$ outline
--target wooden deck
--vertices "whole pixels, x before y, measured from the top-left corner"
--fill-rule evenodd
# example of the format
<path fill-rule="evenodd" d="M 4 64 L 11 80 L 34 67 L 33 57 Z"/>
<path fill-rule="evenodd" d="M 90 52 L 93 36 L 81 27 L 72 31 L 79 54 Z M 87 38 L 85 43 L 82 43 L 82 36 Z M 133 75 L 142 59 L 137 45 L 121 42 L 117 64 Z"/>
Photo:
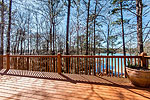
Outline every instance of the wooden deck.
<path fill-rule="evenodd" d="M 46 72 L 27 71 L 17 70 L 7 70 L 4 69 L 0 70 L 0 100 L 9 100 L 7 99 L 16 100 L 114 100 L 127 100 L 125 99 L 132 100 L 139 100 L 150 99 L 150 88 L 139 88 L 132 86 L 128 80 L 128 79 L 112 77 L 102 77 L 85 75 L 67 74 L 61 74 Z"/>

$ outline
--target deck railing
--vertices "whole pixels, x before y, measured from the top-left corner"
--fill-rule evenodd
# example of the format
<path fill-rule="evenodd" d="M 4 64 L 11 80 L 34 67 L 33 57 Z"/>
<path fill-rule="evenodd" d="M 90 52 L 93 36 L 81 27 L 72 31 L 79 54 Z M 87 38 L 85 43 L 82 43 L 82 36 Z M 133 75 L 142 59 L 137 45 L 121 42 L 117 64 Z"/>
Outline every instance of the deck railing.
<path fill-rule="evenodd" d="M 97 75 L 95 74 L 104 75 L 112 76 L 123 77 L 125 74 L 125 64 L 126 66 L 128 61 L 129 62 L 132 64 L 138 64 L 138 65 L 140 64 L 141 56 L 87 56 L 83 55 L 85 56 L 71 55 L 62 55 L 62 61 L 63 65 L 62 63 L 63 72 L 68 73 L 80 74 Z"/>
<path fill-rule="evenodd" d="M 57 56 L 53 55 L 5 55 L 3 59 L 3 65 L 4 65 L 3 67 L 7 69 L 16 69 L 23 70 L 38 71 L 53 72 L 57 72 Z"/>
<path fill-rule="evenodd" d="M 139 56 L 98 56 L 76 55 L 60 55 L 62 54 L 54 55 L 11 55 L 7 54 L 0 57 L 1 58 L 3 58 L 3 68 L 10 69 L 28 70 L 33 71 L 55 72 L 62 73 L 78 74 L 95 75 L 105 75 L 118 77 L 122 77 L 126 76 L 125 70 L 126 72 L 126 67 L 124 66 L 128 65 L 128 61 L 131 64 L 136 65 L 140 65 L 141 63 L 141 66 L 147 65 L 148 67 L 150 60 L 150 56 L 141 55 Z"/>

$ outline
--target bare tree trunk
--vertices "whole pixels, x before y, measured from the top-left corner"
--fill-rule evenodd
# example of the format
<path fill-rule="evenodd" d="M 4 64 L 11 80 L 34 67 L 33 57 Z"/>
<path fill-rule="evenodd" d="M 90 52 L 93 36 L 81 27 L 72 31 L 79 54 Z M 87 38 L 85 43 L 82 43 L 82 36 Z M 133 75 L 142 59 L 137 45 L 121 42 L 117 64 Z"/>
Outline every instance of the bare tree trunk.
<path fill-rule="evenodd" d="M 9 0 L 9 22 L 7 34 L 7 52 L 6 50 L 7 54 L 10 54 L 10 36 L 11 24 L 11 12 L 12 8 L 11 10 L 12 6 L 12 0 Z"/>
<path fill-rule="evenodd" d="M 110 27 L 108 23 L 108 27 L 107 25 L 108 29 L 107 38 L 107 56 L 109 56 L 109 37 Z M 108 74 L 108 58 L 106 58 L 106 74 Z"/>
<path fill-rule="evenodd" d="M 122 2 L 120 2 L 121 10 L 121 21 L 122 29 L 122 33 L 123 45 L 123 52 L 124 56 L 126 56 L 125 43 L 124 30 L 123 15 L 122 6 Z"/>
<path fill-rule="evenodd" d="M 39 38 L 38 29 L 37 27 L 36 39 L 36 53 L 39 54 L 39 45 L 38 47 L 39 43 Z"/>
<path fill-rule="evenodd" d="M 53 49 L 52 54 L 55 55 L 55 27 L 54 14 L 53 4 L 53 0 L 51 1 L 52 11 L 52 23 L 53 27 L 52 25 L 53 29 Z"/>
<path fill-rule="evenodd" d="M 66 55 L 69 55 L 69 37 L 68 39 L 69 35 L 68 37 L 69 33 L 69 29 L 70 15 L 70 10 L 71 4 L 71 0 L 68 0 L 68 10 L 67 21 L 67 25 L 66 38 Z M 68 65 L 69 59 L 66 59 L 66 71 L 68 74 Z"/>
<path fill-rule="evenodd" d="M 79 5 L 80 1 L 77 1 L 77 55 L 79 55 Z M 79 67 L 80 63 L 79 60 L 81 59 L 77 58 L 77 73 L 79 73 Z"/>
<path fill-rule="evenodd" d="M 50 54 L 52 54 L 52 26 L 50 29 Z"/>
<path fill-rule="evenodd" d="M 20 55 L 22 55 L 23 42 L 23 37 L 22 36 L 23 32 L 22 29 L 20 33 L 21 39 L 21 46 L 20 51 Z"/>
<path fill-rule="evenodd" d="M 30 42 L 30 37 L 31 39 L 30 34 L 30 28 L 29 30 L 30 26 L 30 15 L 29 13 L 28 20 L 28 54 L 30 54 L 30 46 L 29 48 Z"/>
<path fill-rule="evenodd" d="M 70 54 L 69 53 L 69 47 L 68 49 L 69 45 L 68 37 L 69 33 L 69 28 L 70 16 L 70 12 L 71 0 L 68 0 L 68 10 L 67 21 L 67 25 L 66 38 L 66 55 Z"/>
<path fill-rule="evenodd" d="M 88 10 L 87 15 L 87 24 L 86 28 L 87 26 L 86 37 L 86 55 L 88 55 L 88 30 L 89 18 L 89 14 L 90 4 L 90 0 L 88 0 L 88 7 L 87 12 Z"/>
<path fill-rule="evenodd" d="M 87 15 L 87 24 L 86 29 L 87 27 L 86 36 L 86 54 L 84 55 L 88 55 L 88 36 L 89 38 L 88 33 L 89 26 L 88 28 L 89 20 L 89 16 L 90 4 L 90 0 L 88 0 L 88 4 Z M 86 76 L 88 73 L 88 66 L 87 65 L 88 59 L 86 59 L 86 63 L 85 72 Z"/>
<path fill-rule="evenodd" d="M 46 48 L 47 52 L 47 55 L 49 55 L 49 51 L 48 53 L 49 49 L 49 40 L 47 40 L 47 50 Z"/>
<path fill-rule="evenodd" d="M 78 1 L 77 8 L 77 55 L 79 55 L 79 3 Z"/>
<path fill-rule="evenodd" d="M 95 44 L 96 46 L 95 41 L 95 33 L 96 21 L 96 14 L 97 4 L 97 0 L 96 0 L 95 11 L 94 24 L 94 48 L 93 53 L 95 56 L 96 47 Z"/>
<path fill-rule="evenodd" d="M 4 29 L 4 0 L 2 0 L 2 2 L 1 7 L 2 5 L 1 12 L 1 22 L 0 29 L 1 33 L 0 31 L 1 37 L 0 36 L 1 40 L 0 43 L 1 41 L 0 48 L 0 55 L 3 55 L 3 49 L 4 51 L 3 47 L 4 49 L 3 45 L 3 41 Z M 4 68 L 3 67 L 3 57 L 0 57 L 0 69 Z"/>
<path fill-rule="evenodd" d="M 71 38 L 72 32 L 68 32 L 71 33 L 69 35 L 70 41 L 69 39 L 70 44 L 69 42 L 70 46 L 69 44 L 70 48 L 69 46 L 70 53 L 69 53 L 70 55 L 72 50 L 73 50 Z M 69 52 L 69 51 L 68 50 L 68 52 Z"/>
<path fill-rule="evenodd" d="M 53 49 L 52 51 L 53 47 L 52 49 L 53 44 L 51 43 L 53 43 L 53 39 L 52 26 L 53 17 L 53 13 L 49 13 L 50 19 L 51 19 L 50 22 L 50 33 L 49 31 L 50 39 L 50 54 L 52 54 L 52 53 Z M 52 7 L 52 0 L 48 0 L 48 3 L 50 12 L 54 11 L 52 10 L 54 9 L 49 7 Z"/>
<path fill-rule="evenodd" d="M 17 54 L 19 54 L 19 49 L 21 38 L 20 36 L 19 37 L 19 38 L 17 42 Z M 18 30 L 18 34 L 21 35 L 20 34 L 21 30 Z"/>
<path fill-rule="evenodd" d="M 17 28 L 17 32 L 15 38 L 15 43 L 14 50 L 14 54 L 16 54 L 17 50 L 17 43 L 18 43 L 20 42 L 16 40 L 18 40 L 18 36 L 19 32 Z"/>
<path fill-rule="evenodd" d="M 143 7 L 142 0 L 136 0 L 136 6 L 137 20 L 137 36 L 138 48 L 138 52 L 139 54 L 143 52 L 143 39 L 142 26 L 142 11 Z"/>

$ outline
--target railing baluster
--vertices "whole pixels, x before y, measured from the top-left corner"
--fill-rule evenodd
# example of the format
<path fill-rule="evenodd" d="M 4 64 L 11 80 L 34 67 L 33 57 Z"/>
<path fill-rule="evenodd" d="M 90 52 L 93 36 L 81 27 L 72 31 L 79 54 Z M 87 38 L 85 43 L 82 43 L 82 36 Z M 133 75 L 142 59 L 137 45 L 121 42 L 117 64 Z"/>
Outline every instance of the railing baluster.
<path fill-rule="evenodd" d="M 115 78 L 116 76 L 116 58 L 114 58 L 115 60 Z"/>
<path fill-rule="evenodd" d="M 95 61 L 93 57 L 92 59 L 92 73 L 90 74 L 94 75 L 95 71 L 94 73 Z"/>
<path fill-rule="evenodd" d="M 29 70 L 29 57 L 27 57 L 27 70 Z"/>
<path fill-rule="evenodd" d="M 55 58 L 55 72 L 57 72 L 57 58 L 53 57 Z"/>
<path fill-rule="evenodd" d="M 40 59 L 40 72 L 42 70 L 41 67 L 41 56 Z"/>
<path fill-rule="evenodd" d="M 50 66 L 50 72 L 52 72 L 52 57 L 50 60 L 50 64 L 51 68 Z"/>
<path fill-rule="evenodd" d="M 113 58 L 111 58 L 111 62 L 112 70 L 112 77 L 113 75 Z"/>
<path fill-rule="evenodd" d="M 35 65 L 34 60 L 36 59 L 32 58 L 32 65 L 33 63 L 32 71 L 34 71 L 34 63 Z"/>
<path fill-rule="evenodd" d="M 85 73 L 86 69 L 86 58 L 84 58 L 84 74 L 87 74 Z"/>
<path fill-rule="evenodd" d="M 53 56 L 53 72 L 55 72 L 55 58 Z"/>
<path fill-rule="evenodd" d="M 36 56 L 35 65 L 38 67 L 34 70 L 39 71 L 40 69 L 40 59 L 41 58 L 37 57 Z M 32 70 L 32 65 L 31 68 Z"/>
<path fill-rule="evenodd" d="M 58 72 L 57 67 L 57 58 L 54 57 L 55 61 L 55 72 Z"/>
<path fill-rule="evenodd" d="M 103 75 L 104 73 L 104 57 L 103 59 Z"/>
<path fill-rule="evenodd" d="M 74 70 L 73 72 L 75 75 L 76 71 L 76 59 L 75 56 L 73 61 L 74 63 Z"/>
<path fill-rule="evenodd" d="M 124 75 L 126 78 L 126 58 L 124 58 Z"/>
<path fill-rule="evenodd" d="M 34 70 L 39 71 L 40 71 L 40 58 L 38 56 L 36 61 L 37 62 L 35 62 L 38 67 Z"/>
<path fill-rule="evenodd" d="M 149 61 L 150 59 L 147 59 L 147 62 L 148 66 L 147 64 L 148 68 L 150 66 Z"/>
<path fill-rule="evenodd" d="M 77 58 L 77 74 L 80 74 L 80 58 Z"/>
<path fill-rule="evenodd" d="M 98 69 L 99 65 L 98 61 L 100 61 L 98 59 L 100 58 L 97 58 L 97 72 L 99 75 L 98 71 L 100 71 Z"/>
<path fill-rule="evenodd" d="M 48 63 L 48 72 L 50 72 L 50 58 L 49 56 Z"/>
<path fill-rule="evenodd" d="M 91 75 L 95 75 L 92 73 L 94 73 L 94 69 L 93 71 L 94 67 L 94 63 L 93 65 L 94 61 L 94 58 L 90 58 L 93 60 L 91 60 L 92 62 L 91 71 L 92 69 L 91 74 Z"/>
<path fill-rule="evenodd" d="M 76 60 L 76 58 L 74 58 L 74 63 L 75 61 L 74 65 L 75 64 L 74 68 L 75 66 L 75 75 L 77 72 L 77 68 L 76 63 L 77 65 Z"/>
<path fill-rule="evenodd" d="M 72 74 L 75 73 L 75 58 L 73 58 L 73 65 L 72 70 Z"/>
<path fill-rule="evenodd" d="M 119 57 L 118 60 L 118 77 L 120 77 L 119 66 L 120 68 L 119 63 Z"/>
<path fill-rule="evenodd" d="M 16 67 L 18 70 L 18 60 L 16 56 Z"/>
<path fill-rule="evenodd" d="M 83 58 L 81 58 L 82 66 L 82 75 L 83 73 Z"/>
<path fill-rule="evenodd" d="M 96 75 L 96 58 L 94 56 L 94 70 L 93 74 Z"/>
<path fill-rule="evenodd" d="M 48 72 L 48 57 L 46 57 L 46 72 Z"/>
<path fill-rule="evenodd" d="M 129 63 L 129 59 L 128 57 L 127 64 Z"/>
<path fill-rule="evenodd" d="M 93 67 L 94 63 L 93 65 L 94 61 L 93 58 L 91 58 L 92 64 L 90 64 L 90 69 L 91 73 L 90 71 L 91 74 L 89 75 L 93 75 Z M 92 71 L 91 72 L 91 70 L 92 70 Z"/>
<path fill-rule="evenodd" d="M 139 67 L 139 63 L 140 61 L 138 57 L 138 65 Z"/>
<path fill-rule="evenodd" d="M 70 64 L 70 73 L 73 73 L 73 65 L 74 67 L 73 63 L 73 57 L 71 57 L 70 60 L 72 60 L 72 62 Z"/>
<path fill-rule="evenodd" d="M 110 71 L 111 73 L 110 68 L 110 57 L 108 60 L 108 64 L 109 72 L 109 77 L 110 75 Z"/>
<path fill-rule="evenodd" d="M 44 56 L 43 60 L 44 59 L 43 61 L 45 62 L 43 63 L 45 68 L 44 71 L 46 71 L 46 58 Z"/>
<path fill-rule="evenodd" d="M 25 69 L 24 64 L 24 57 L 21 57 L 22 62 L 23 70 Z"/>
<path fill-rule="evenodd" d="M 63 71 L 64 72 L 66 72 L 65 67 L 65 61 L 66 63 L 65 58 L 62 58 L 62 62 L 63 66 L 62 65 Z"/>
<path fill-rule="evenodd" d="M 92 61 L 89 57 L 89 75 L 91 75 L 91 63 Z"/>
<path fill-rule="evenodd" d="M 121 59 L 121 78 L 123 75 L 123 69 L 122 66 L 123 68 L 122 63 L 122 57 Z"/>
<path fill-rule="evenodd" d="M 71 59 L 70 58 L 67 59 L 68 61 L 67 60 L 68 64 L 68 70 L 67 68 L 69 74 L 70 73 L 71 73 L 71 65 L 69 65 L 69 59 L 71 62 Z M 72 57 L 72 59 L 73 59 L 73 58 Z M 71 64 L 71 63 L 70 62 L 70 64 Z M 70 71 L 69 70 L 70 68 Z"/>
<path fill-rule="evenodd" d="M 29 61 L 29 68 L 31 72 L 32 70 L 32 66 L 31 62 L 32 58 L 30 58 Z"/>
<path fill-rule="evenodd" d="M 133 64 L 132 59 L 133 58 L 130 58 L 131 64 L 132 65 Z"/>
<path fill-rule="evenodd" d="M 99 63 L 100 71 L 100 75 L 101 73 L 101 58 L 99 58 L 99 61 L 100 65 Z"/>
<path fill-rule="evenodd" d="M 134 65 L 136 65 L 136 58 L 134 58 Z"/>
<path fill-rule="evenodd" d="M 108 75 L 108 58 L 106 58 L 106 70 L 105 68 L 106 71 L 106 75 Z"/>
<path fill-rule="evenodd" d="M 80 74 L 80 58 L 77 58 L 77 73 Z"/>

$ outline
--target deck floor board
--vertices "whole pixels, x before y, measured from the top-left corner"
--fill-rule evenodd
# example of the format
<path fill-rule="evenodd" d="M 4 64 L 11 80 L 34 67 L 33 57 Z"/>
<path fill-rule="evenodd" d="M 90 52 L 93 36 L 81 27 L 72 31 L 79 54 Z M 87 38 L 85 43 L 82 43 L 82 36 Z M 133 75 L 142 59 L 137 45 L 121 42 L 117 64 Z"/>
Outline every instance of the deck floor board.
<path fill-rule="evenodd" d="M 60 74 L 49 72 L 39 72 L 33 71 L 13 70 L 9 70 L 1 69 L 0 72 L 0 100 L 52 100 L 127 100 L 146 100 L 150 99 L 150 88 L 139 88 L 132 85 L 131 84 L 128 79 L 123 78 L 109 77 L 104 76 L 102 77 L 86 75 L 68 74 Z"/>

